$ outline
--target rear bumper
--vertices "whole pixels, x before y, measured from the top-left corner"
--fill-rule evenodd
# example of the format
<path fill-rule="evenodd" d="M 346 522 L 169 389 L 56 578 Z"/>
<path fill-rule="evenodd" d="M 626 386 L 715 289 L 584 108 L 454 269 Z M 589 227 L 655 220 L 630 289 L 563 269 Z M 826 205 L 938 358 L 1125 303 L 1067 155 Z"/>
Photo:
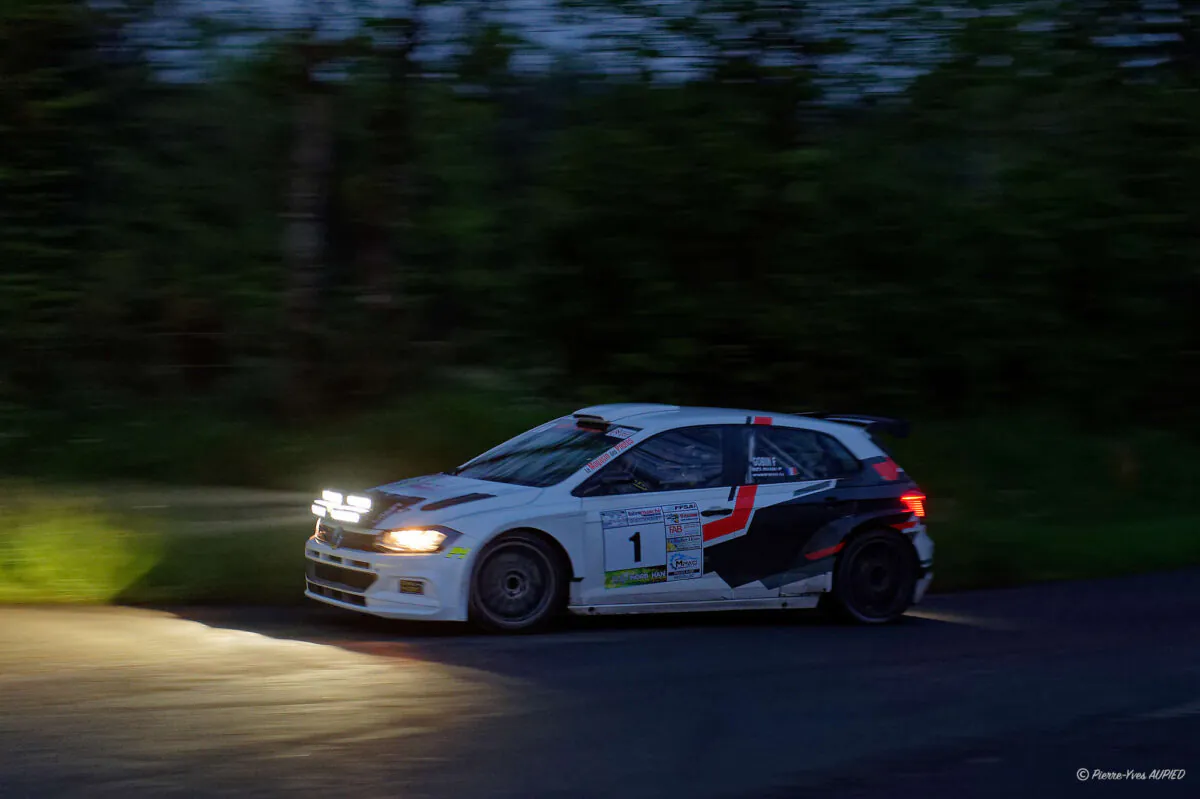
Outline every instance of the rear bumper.
<path fill-rule="evenodd" d="M 466 582 L 469 571 L 467 558 L 443 553 L 413 556 L 389 555 L 334 548 L 310 539 L 306 544 L 306 597 L 347 610 L 385 618 L 463 621 L 467 619 Z"/>
<path fill-rule="evenodd" d="M 921 602 L 931 583 L 934 575 L 933 571 L 927 571 L 918 581 L 915 588 L 913 598 L 913 605 L 917 604 Z"/>
<path fill-rule="evenodd" d="M 934 550 L 934 542 L 922 524 L 913 537 L 912 541 L 917 555 L 920 569 L 917 584 L 914 591 L 913 604 L 921 602 L 929 587 L 933 578 Z"/>

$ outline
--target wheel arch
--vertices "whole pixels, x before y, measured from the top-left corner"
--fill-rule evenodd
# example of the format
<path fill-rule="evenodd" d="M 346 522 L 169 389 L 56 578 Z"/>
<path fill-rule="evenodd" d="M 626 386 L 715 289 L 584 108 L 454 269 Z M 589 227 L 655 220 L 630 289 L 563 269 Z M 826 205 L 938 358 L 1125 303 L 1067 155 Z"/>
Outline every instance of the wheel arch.
<path fill-rule="evenodd" d="M 516 525 L 498 531 L 493 535 L 480 547 L 479 557 L 475 558 L 472 567 L 468 590 L 475 574 L 488 551 L 507 537 L 517 533 L 526 533 L 534 536 L 546 543 L 557 556 L 563 569 L 568 582 L 574 580 L 576 575 L 574 565 L 567 550 L 556 537 L 546 531 L 530 525 Z"/>
<path fill-rule="evenodd" d="M 879 512 L 867 518 L 860 519 L 841 540 L 842 546 L 838 554 L 839 558 L 854 539 L 869 533 L 891 533 L 904 539 L 912 550 L 913 557 L 920 563 L 917 550 L 913 545 L 911 536 L 905 535 L 904 530 L 898 530 L 883 519 L 896 518 L 896 511 L 887 512 Z"/>
<path fill-rule="evenodd" d="M 830 573 L 829 591 L 821 596 L 821 607 L 828 612 L 832 612 L 836 617 L 847 620 L 852 618 L 851 613 L 842 603 L 839 581 L 842 570 L 843 559 L 855 541 L 867 535 L 877 533 L 905 541 L 904 550 L 908 553 L 914 567 L 913 577 L 919 579 L 920 572 L 920 558 L 912 539 L 896 528 L 877 519 L 864 520 L 843 537 L 841 547 L 834 559 Z M 909 606 L 913 604 L 910 597 Z"/>
<path fill-rule="evenodd" d="M 920 558 L 910 536 L 881 520 L 882 517 L 874 517 L 862 521 L 856 525 L 842 538 L 841 547 L 837 554 L 835 561 L 834 571 L 836 572 L 836 563 L 840 560 L 842 555 L 849 547 L 853 540 L 871 532 L 880 532 L 889 533 L 905 541 L 916 563 L 920 565 Z"/>
<path fill-rule="evenodd" d="M 564 613 L 569 603 L 570 587 L 574 571 L 569 557 L 563 545 L 546 531 L 526 525 L 515 526 L 498 531 L 479 547 L 478 553 L 465 573 L 464 597 L 468 620 L 472 620 L 489 632 L 508 632 L 523 633 L 543 628 L 551 619 Z M 507 627 L 493 616 L 491 611 L 483 608 L 482 600 L 478 600 L 475 593 L 480 572 L 492 552 L 512 539 L 523 540 L 529 545 L 529 539 L 535 539 L 537 544 L 545 548 L 545 553 L 552 562 L 549 567 L 555 572 L 557 585 L 547 604 L 538 611 L 537 619 L 519 627 Z"/>

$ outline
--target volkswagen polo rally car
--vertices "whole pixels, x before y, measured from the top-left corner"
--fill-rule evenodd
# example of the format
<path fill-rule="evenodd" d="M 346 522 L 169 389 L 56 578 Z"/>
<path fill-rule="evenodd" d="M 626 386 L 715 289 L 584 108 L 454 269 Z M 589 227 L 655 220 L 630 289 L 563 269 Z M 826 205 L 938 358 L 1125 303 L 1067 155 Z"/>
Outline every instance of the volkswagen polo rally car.
<path fill-rule="evenodd" d="M 650 404 L 618 404 L 586 408 L 530 430 L 446 473 L 403 480 L 356 493 L 328 489 L 312 506 L 317 529 L 306 545 L 308 597 L 346 609 L 389 618 L 472 621 L 496 631 L 519 631 L 539 626 L 558 613 L 599 614 L 822 607 L 864 624 L 891 622 L 922 598 L 932 579 L 933 544 L 926 532 L 924 494 L 874 438 L 879 431 L 905 436 L 907 424 L 877 417 L 821 414 L 795 415 Z"/>

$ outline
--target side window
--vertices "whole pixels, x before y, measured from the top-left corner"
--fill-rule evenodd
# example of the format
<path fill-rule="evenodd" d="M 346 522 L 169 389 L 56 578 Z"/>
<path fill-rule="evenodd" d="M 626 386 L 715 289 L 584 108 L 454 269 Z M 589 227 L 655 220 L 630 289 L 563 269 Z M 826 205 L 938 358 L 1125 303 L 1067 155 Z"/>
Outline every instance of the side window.
<path fill-rule="evenodd" d="M 748 463 L 745 484 L 765 484 L 829 479 L 848 476 L 858 472 L 861 467 L 859 463 L 843 445 L 831 436 L 813 431 L 794 428 L 754 426 L 750 428 L 747 446 Z"/>
<path fill-rule="evenodd" d="M 716 426 L 674 429 L 649 439 L 621 456 L 583 485 L 580 496 L 596 496 L 668 491 L 720 487 L 725 485 L 723 428 Z"/>

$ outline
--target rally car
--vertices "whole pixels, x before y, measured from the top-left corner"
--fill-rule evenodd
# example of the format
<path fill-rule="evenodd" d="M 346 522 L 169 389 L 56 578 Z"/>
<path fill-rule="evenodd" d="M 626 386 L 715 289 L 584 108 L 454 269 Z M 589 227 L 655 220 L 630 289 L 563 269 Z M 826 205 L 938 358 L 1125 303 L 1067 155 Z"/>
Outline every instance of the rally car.
<path fill-rule="evenodd" d="M 403 480 L 356 493 L 327 489 L 312 506 L 317 528 L 306 544 L 307 597 L 342 608 L 388 618 L 471 621 L 496 632 L 538 628 L 559 613 L 601 614 L 824 607 L 849 620 L 872 624 L 892 622 L 922 598 L 932 579 L 933 543 L 925 530 L 925 495 L 875 439 L 879 432 L 907 435 L 907 423 L 876 417 L 824 414 L 784 414 L 652 404 L 619 404 L 589 407 L 534 428 L 445 473 Z"/>

